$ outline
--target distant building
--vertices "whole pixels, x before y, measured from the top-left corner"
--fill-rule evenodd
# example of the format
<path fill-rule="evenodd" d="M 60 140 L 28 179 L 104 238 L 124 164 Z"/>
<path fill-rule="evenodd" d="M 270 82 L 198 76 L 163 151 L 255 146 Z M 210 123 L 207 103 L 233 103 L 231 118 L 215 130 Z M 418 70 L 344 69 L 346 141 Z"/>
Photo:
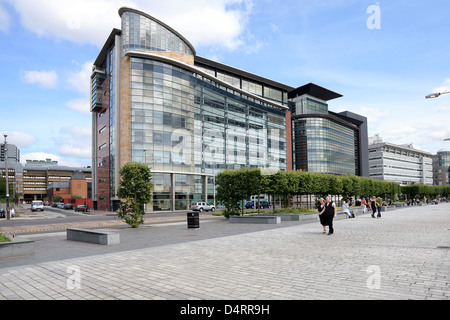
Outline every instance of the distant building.
<path fill-rule="evenodd" d="M 20 162 L 20 151 L 15 145 L 7 143 L 7 152 L 4 143 L 0 145 L 0 162 L 4 162 L 6 153 L 8 158 L 8 163 L 19 162 Z"/>
<path fill-rule="evenodd" d="M 412 144 L 397 145 L 383 141 L 381 137 L 377 136 L 369 138 L 369 170 L 371 178 L 387 181 L 396 182 L 404 186 L 414 184 L 418 184 L 433 185 L 433 177 L 432 154 L 427 152 L 415 149 Z"/>
<path fill-rule="evenodd" d="M 442 149 L 437 152 L 437 154 L 432 156 L 433 162 L 433 185 L 450 185 L 450 150 Z"/>
<path fill-rule="evenodd" d="M 312 172 L 364 176 L 369 177 L 367 148 L 368 142 L 367 118 L 363 116 L 347 111 L 339 113 L 329 111 L 327 102 L 343 96 L 317 85 L 310 83 L 294 90 L 287 95 L 291 102 L 292 134 L 293 169 Z"/>
<path fill-rule="evenodd" d="M 69 181 L 53 181 L 48 183 L 47 190 L 47 197 L 49 202 L 54 202 L 55 198 L 59 196 L 60 198 L 65 199 L 77 197 L 83 199 L 87 198 L 91 198 L 88 186 L 89 184 L 83 172 L 79 170 L 75 170 L 72 174 Z"/>
<path fill-rule="evenodd" d="M 86 189 L 86 196 L 92 199 L 92 172 L 91 168 L 81 167 L 76 167 L 60 166 L 57 161 L 52 161 L 51 159 L 41 160 L 27 160 L 25 165 L 19 162 L 10 161 L 8 156 L 8 166 L 9 182 L 13 184 L 14 195 L 11 196 L 16 198 L 20 201 L 42 200 L 49 201 L 48 191 L 48 187 L 54 183 L 69 183 L 69 186 L 75 172 L 81 172 L 83 175 L 87 184 Z M 0 176 L 5 177 L 5 161 L 0 162 Z M 79 195 L 76 193 L 70 193 L 84 198 L 85 194 Z M 63 188 L 61 184 L 56 188 Z M 8 149 L 12 146 L 8 144 Z"/>

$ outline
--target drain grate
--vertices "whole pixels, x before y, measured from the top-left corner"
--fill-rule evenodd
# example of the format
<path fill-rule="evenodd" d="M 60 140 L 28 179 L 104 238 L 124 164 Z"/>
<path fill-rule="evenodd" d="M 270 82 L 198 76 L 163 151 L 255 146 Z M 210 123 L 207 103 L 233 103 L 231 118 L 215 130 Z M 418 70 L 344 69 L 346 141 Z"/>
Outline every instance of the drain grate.
<path fill-rule="evenodd" d="M 450 246 L 438 246 L 437 249 L 450 249 Z"/>

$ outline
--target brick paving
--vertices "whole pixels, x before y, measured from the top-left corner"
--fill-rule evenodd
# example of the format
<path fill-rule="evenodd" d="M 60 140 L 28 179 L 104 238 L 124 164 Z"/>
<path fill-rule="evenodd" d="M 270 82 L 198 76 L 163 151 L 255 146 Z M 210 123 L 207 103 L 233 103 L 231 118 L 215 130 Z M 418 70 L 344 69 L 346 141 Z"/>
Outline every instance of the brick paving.
<path fill-rule="evenodd" d="M 30 234 L 35 242 L 35 254 L 27 257 L 0 259 L 0 299 L 12 300 L 19 299 L 68 300 L 99 299 L 236 300 L 359 299 L 419 299 L 449 300 L 450 294 L 450 203 L 431 206 L 403 208 L 383 213 L 381 219 L 373 219 L 367 213 L 354 219 L 338 219 L 335 223 L 335 235 L 322 234 L 322 227 L 315 219 L 305 222 L 283 222 L 279 225 L 230 224 L 223 217 L 200 222 L 200 229 L 188 229 L 183 221 L 146 225 L 136 230 L 128 228 L 111 228 L 120 233 L 121 243 L 113 246 L 105 246 L 67 241 L 64 232 Z"/>

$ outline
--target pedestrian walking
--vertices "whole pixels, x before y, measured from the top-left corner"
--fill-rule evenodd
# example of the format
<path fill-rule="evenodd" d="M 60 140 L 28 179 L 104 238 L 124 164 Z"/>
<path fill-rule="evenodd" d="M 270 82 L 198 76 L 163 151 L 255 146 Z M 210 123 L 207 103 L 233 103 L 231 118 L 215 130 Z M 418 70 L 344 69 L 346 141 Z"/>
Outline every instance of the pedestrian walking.
<path fill-rule="evenodd" d="M 374 195 L 371 200 L 372 215 L 371 213 L 372 218 L 375 218 L 375 214 L 377 209 L 377 205 L 376 198 Z"/>
<path fill-rule="evenodd" d="M 376 201 L 378 213 L 377 218 L 381 218 L 381 214 L 382 200 L 383 202 L 382 198 L 378 197 L 377 196 Z"/>
<path fill-rule="evenodd" d="M 326 220 L 324 215 L 322 214 L 325 208 L 325 201 L 322 197 L 320 200 L 320 204 L 318 209 L 318 213 L 320 222 L 323 227 L 323 233 L 326 233 Z"/>
<path fill-rule="evenodd" d="M 337 211 L 335 203 L 331 200 L 330 196 L 327 196 L 323 211 L 319 215 L 324 215 L 323 220 L 324 218 L 324 223 L 329 226 L 329 230 L 328 235 L 330 235 L 334 233 L 333 224 L 333 220 L 336 216 Z"/>
<path fill-rule="evenodd" d="M 365 213 L 367 209 L 367 203 L 365 199 L 366 198 L 362 198 L 362 203 L 363 213 Z"/>

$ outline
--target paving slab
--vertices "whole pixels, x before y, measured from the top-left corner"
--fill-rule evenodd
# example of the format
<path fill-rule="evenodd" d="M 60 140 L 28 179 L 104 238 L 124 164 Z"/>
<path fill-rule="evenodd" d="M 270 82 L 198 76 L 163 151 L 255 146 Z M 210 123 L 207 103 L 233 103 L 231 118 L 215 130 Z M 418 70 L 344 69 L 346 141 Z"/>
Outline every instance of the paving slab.
<path fill-rule="evenodd" d="M 34 234 L 35 252 L 34 256 L 0 259 L 0 299 L 65 299 L 70 300 L 89 299 L 186 300 L 240 300 L 361 299 L 365 300 L 424 299 L 448 300 L 450 296 L 450 203 L 424 207 L 409 207 L 383 213 L 381 219 L 373 219 L 369 214 L 359 215 L 354 219 L 339 219 L 334 222 L 335 234 L 327 235 L 322 233 L 322 227 L 316 220 L 288 222 L 275 225 L 231 224 L 224 218 L 200 221 L 200 229 L 188 229 L 186 222 L 181 221 L 163 224 L 148 224 L 138 229 L 124 228 L 110 228 L 120 232 L 121 243 L 114 246 L 106 246 L 66 241 L 64 232 Z"/>

